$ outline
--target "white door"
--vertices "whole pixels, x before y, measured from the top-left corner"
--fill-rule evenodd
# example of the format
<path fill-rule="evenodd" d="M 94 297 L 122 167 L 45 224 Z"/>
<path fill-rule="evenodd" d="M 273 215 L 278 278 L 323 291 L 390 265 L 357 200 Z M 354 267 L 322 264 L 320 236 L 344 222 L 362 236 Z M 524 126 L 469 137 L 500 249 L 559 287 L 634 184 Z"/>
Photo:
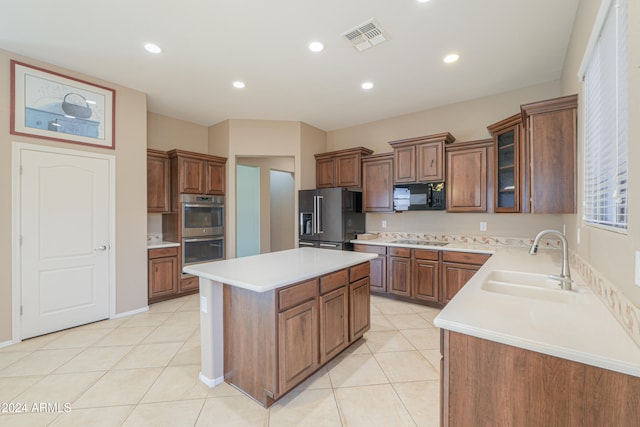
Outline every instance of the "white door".
<path fill-rule="evenodd" d="M 109 159 L 86 156 L 27 150 L 22 150 L 20 161 L 22 170 L 20 190 L 21 276 L 21 339 L 27 338 L 103 319 L 109 318 L 109 226 L 110 222 L 109 189 Z"/>

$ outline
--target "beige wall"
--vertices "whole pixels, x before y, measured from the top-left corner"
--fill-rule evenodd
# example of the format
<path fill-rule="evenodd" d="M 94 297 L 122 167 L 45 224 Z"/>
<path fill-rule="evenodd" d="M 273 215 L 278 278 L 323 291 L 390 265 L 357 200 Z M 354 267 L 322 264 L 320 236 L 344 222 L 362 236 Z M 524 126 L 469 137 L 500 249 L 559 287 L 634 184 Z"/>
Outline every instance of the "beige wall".
<path fill-rule="evenodd" d="M 327 132 L 327 150 L 330 151 L 359 146 L 370 148 L 376 153 L 383 153 L 392 151 L 389 141 L 439 133 L 449 131 L 458 141 L 466 141 L 490 138 L 486 126 L 520 112 L 520 104 L 560 96 L 560 81 L 528 87 L 514 91 L 422 111 L 406 115 L 380 120 L 358 126 Z"/>
<path fill-rule="evenodd" d="M 151 148 L 166 151 L 174 149 L 179 149 L 201 153 L 208 153 L 208 128 L 204 126 L 150 112 L 148 112 L 147 118 L 148 148 Z"/>
<path fill-rule="evenodd" d="M 316 128 L 301 122 L 301 169 L 303 173 L 300 178 L 300 189 L 316 189 L 316 173 L 315 175 L 316 164 L 314 155 L 328 151 L 327 146 L 327 132 Z"/>
<path fill-rule="evenodd" d="M 583 211 L 582 206 L 584 136 L 583 127 L 584 108 L 582 102 L 584 94 L 583 88 L 577 76 L 601 1 L 597 0 L 581 0 L 566 59 L 562 80 L 562 90 L 564 94 L 579 93 L 578 126 L 578 190 L 578 215 L 565 215 L 564 221 L 568 224 L 567 231 L 571 247 L 626 295 L 636 306 L 640 306 L 640 288 L 634 284 L 635 261 L 635 251 L 640 251 L 640 196 L 640 169 L 635 167 L 635 162 L 640 161 L 640 122 L 636 118 L 640 116 L 640 1 L 629 0 L 629 35 L 628 39 L 629 61 L 629 170 L 628 182 L 629 222 L 628 234 L 621 234 L 585 225 L 582 220 Z M 578 229 L 580 234 L 580 243 L 578 243 Z"/>
<path fill-rule="evenodd" d="M 115 155 L 116 165 L 116 310 L 118 314 L 147 306 L 146 230 L 147 226 L 146 203 L 146 168 L 147 112 L 146 95 L 140 92 L 16 55 L 0 49 L 0 149 L 0 236 L 0 257 L 2 264 L 0 271 L 0 343 L 11 340 L 12 317 L 11 304 L 11 285 L 12 281 L 11 260 L 11 172 L 11 141 L 15 141 Z M 116 150 L 111 150 L 26 137 L 9 135 L 9 119 L 10 59 L 14 59 L 116 89 Z"/>

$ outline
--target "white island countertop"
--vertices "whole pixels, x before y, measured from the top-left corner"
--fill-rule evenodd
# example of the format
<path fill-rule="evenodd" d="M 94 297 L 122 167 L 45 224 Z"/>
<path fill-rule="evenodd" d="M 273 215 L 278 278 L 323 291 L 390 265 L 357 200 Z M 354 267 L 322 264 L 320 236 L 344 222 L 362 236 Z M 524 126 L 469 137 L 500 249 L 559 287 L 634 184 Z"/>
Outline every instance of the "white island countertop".
<path fill-rule="evenodd" d="M 541 249 L 536 256 L 531 256 L 526 248 L 500 248 L 469 281 L 435 319 L 435 325 L 441 328 L 590 365 L 640 377 L 640 349 L 626 332 L 599 298 L 578 274 L 572 273 L 574 281 L 572 291 L 557 290 L 560 292 L 573 292 L 577 297 L 573 303 L 563 303 L 502 294 L 481 289 L 491 271 L 504 270 L 543 274 L 559 274 L 561 270 L 561 252 L 557 250 Z"/>
<path fill-rule="evenodd" d="M 298 248 L 293 249 L 219 261 L 189 266 L 184 268 L 184 272 L 214 281 L 258 292 L 263 292 L 272 290 L 349 267 L 376 258 L 376 254 L 313 248 Z"/>

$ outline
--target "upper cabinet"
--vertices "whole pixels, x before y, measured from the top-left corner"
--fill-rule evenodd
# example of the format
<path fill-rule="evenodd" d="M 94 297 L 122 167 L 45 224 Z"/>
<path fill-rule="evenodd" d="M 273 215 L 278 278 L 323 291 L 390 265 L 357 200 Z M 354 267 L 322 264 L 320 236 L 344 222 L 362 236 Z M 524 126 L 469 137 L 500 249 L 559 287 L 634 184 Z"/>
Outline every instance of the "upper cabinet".
<path fill-rule="evenodd" d="M 172 181 L 177 194 L 193 194 L 224 195 L 225 191 L 225 167 L 227 159 L 222 157 L 190 152 L 179 150 L 174 150 L 167 152 L 171 161 Z"/>
<path fill-rule="evenodd" d="M 169 158 L 166 152 L 157 150 L 147 149 L 147 208 L 148 212 L 161 213 L 171 212 L 170 195 L 170 165 Z"/>
<path fill-rule="evenodd" d="M 515 115 L 487 127 L 494 139 L 495 166 L 493 172 L 496 185 L 494 208 L 496 212 L 567 213 L 576 213 L 576 125 L 577 95 L 563 97 L 522 105 L 521 114 Z"/>
<path fill-rule="evenodd" d="M 487 127 L 492 136 L 494 141 L 494 153 L 495 165 L 493 173 L 496 187 L 493 200 L 495 212 L 520 212 L 521 200 L 521 182 L 525 182 L 525 176 L 521 178 L 521 174 L 524 170 L 521 166 L 521 151 L 522 124 L 521 115 L 517 114 Z"/>
<path fill-rule="evenodd" d="M 373 151 L 364 147 L 358 147 L 356 148 L 324 153 L 315 155 L 316 161 L 316 188 L 345 187 L 357 188 L 362 186 L 362 170 L 361 163 L 362 157 L 372 154 Z"/>
<path fill-rule="evenodd" d="M 576 190 L 577 100 L 577 95 L 572 95 L 523 105 L 520 109 L 525 130 L 525 148 L 529 154 L 530 172 L 529 186 L 530 190 L 530 213 L 576 213 Z"/>
<path fill-rule="evenodd" d="M 363 180 L 362 184 L 363 190 L 363 210 L 366 212 L 393 212 L 394 208 L 393 203 L 393 182 L 394 176 L 393 172 L 394 162 L 394 158 L 393 153 L 386 153 L 363 157 L 362 161 L 363 175 Z"/>
<path fill-rule="evenodd" d="M 492 148 L 493 140 L 489 139 L 453 144 L 447 147 L 446 152 L 447 159 L 446 198 L 447 212 L 484 212 L 491 211 L 488 206 L 487 200 L 489 200 L 492 189 L 492 182 L 488 174 L 493 165 L 493 153 Z"/>
<path fill-rule="evenodd" d="M 445 177 L 445 167 L 444 148 L 445 144 L 451 143 L 456 140 L 449 132 L 439 134 L 389 142 L 394 150 L 394 183 L 434 182 L 444 181 Z"/>

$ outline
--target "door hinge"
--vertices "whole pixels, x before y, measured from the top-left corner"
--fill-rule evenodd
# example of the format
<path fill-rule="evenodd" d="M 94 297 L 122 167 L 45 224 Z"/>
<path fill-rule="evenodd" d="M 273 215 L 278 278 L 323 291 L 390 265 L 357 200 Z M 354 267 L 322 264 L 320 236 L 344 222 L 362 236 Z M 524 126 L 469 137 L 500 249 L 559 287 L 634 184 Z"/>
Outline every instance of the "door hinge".
<path fill-rule="evenodd" d="M 23 244 L 23 236 L 21 235 L 20 234 L 19 241 L 20 246 L 24 245 Z"/>
<path fill-rule="evenodd" d="M 22 317 L 23 313 L 23 307 L 21 304 L 20 309 L 20 314 Z"/>
<path fill-rule="evenodd" d="M 23 173 L 23 167 L 24 166 L 20 165 L 19 170 L 19 174 L 22 175 Z"/>

